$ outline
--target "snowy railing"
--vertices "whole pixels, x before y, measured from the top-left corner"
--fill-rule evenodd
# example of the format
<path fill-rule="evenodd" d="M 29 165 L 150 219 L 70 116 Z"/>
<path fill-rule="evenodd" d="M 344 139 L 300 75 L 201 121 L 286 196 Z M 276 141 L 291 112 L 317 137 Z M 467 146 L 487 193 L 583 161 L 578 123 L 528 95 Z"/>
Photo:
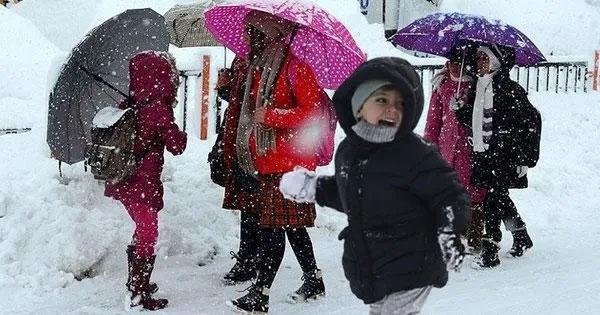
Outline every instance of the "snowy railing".
<path fill-rule="evenodd" d="M 0 137 L 1 135 L 10 134 L 15 134 L 22 133 L 26 132 L 31 131 L 31 128 L 10 128 L 6 129 L 0 129 Z"/>
<path fill-rule="evenodd" d="M 511 73 L 511 78 L 521 84 L 525 89 L 540 92 L 553 92 L 557 93 L 562 92 L 566 93 L 571 92 L 578 93 L 580 92 L 587 93 L 589 88 L 588 83 L 589 72 L 587 61 L 560 61 L 557 57 L 556 61 L 544 62 L 538 64 L 534 66 L 522 66 L 514 67 Z M 426 65 L 414 65 L 421 78 L 421 82 L 431 82 L 431 78 L 443 68 L 443 64 L 434 64 Z"/>

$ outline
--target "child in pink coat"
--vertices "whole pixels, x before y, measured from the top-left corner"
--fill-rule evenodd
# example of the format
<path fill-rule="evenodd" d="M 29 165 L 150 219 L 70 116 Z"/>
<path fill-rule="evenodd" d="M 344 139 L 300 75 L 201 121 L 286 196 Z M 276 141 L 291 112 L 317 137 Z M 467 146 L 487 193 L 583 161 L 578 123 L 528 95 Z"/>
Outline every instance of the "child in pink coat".
<path fill-rule="evenodd" d="M 470 132 L 464 125 L 460 124 L 452 108 L 456 102 L 472 102 L 474 94 L 472 93 L 475 83 L 473 74 L 476 48 L 472 45 L 465 45 L 454 50 L 441 73 L 435 76 L 433 80 L 434 86 L 429 106 L 425 129 L 424 138 L 436 144 L 443 158 L 454 168 L 458 175 L 461 183 L 467 190 L 470 196 L 472 208 L 472 217 L 467 236 L 469 246 L 475 249 L 479 249 L 481 237 L 483 233 L 483 222 L 482 205 L 487 193 L 485 189 L 473 186 L 471 182 L 471 148 L 468 142 Z"/>

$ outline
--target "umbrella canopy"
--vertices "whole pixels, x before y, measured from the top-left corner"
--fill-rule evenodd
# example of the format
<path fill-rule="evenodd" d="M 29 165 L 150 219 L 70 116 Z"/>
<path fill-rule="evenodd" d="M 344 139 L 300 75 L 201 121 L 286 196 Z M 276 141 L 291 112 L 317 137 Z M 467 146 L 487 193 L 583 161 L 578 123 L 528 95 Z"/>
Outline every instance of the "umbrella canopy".
<path fill-rule="evenodd" d="M 182 5 L 176 5 L 165 13 L 165 21 L 170 37 L 170 42 L 177 47 L 188 47 L 211 46 L 215 46 L 219 45 L 204 26 L 204 17 L 203 13 L 206 8 L 215 4 L 215 1 L 211 2 L 207 2 L 204 7 L 202 4 Z"/>
<path fill-rule="evenodd" d="M 542 53 L 527 36 L 514 27 L 497 20 L 488 19 L 480 16 L 457 13 L 435 13 L 419 19 L 400 30 L 390 38 L 390 42 L 407 49 L 442 56 L 447 57 L 454 46 L 465 40 L 469 40 L 489 44 L 497 44 L 510 47 L 515 49 L 517 65 L 532 65 L 546 60 Z"/>
<path fill-rule="evenodd" d="M 152 9 L 137 9 L 126 11 L 108 20 L 88 33 L 85 37 L 72 51 L 61 71 L 50 96 L 48 119 L 47 142 L 55 159 L 71 164 L 84 160 L 86 144 L 91 136 L 92 119 L 99 110 L 108 106 L 115 106 L 127 98 L 129 81 L 128 66 L 129 60 L 137 53 L 146 50 L 166 51 L 168 47 L 168 36 L 163 17 Z"/>
<path fill-rule="evenodd" d="M 240 1 L 227 1 L 223 3 L 205 11 L 205 23 L 208 30 L 212 33 L 216 40 L 240 56 L 247 56 L 250 48 L 243 38 L 245 27 L 244 20 L 247 14 L 253 10 L 261 11 L 298 24 L 299 28 L 291 44 L 291 53 L 311 66 L 321 87 L 331 89 L 337 88 L 366 58 L 345 26 L 325 10 L 310 2 L 301 0 L 242 0 Z"/>

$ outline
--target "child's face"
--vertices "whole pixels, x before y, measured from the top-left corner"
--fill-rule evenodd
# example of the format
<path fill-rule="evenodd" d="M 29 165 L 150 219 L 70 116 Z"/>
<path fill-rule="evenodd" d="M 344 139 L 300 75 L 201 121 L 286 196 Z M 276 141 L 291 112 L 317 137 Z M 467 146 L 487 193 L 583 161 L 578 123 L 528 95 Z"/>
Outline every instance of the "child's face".
<path fill-rule="evenodd" d="M 394 89 L 380 89 L 376 91 L 366 100 L 358 114 L 358 118 L 363 119 L 370 123 L 370 124 L 391 127 L 399 127 L 401 123 L 403 114 L 404 106 L 403 98 L 399 91 Z"/>

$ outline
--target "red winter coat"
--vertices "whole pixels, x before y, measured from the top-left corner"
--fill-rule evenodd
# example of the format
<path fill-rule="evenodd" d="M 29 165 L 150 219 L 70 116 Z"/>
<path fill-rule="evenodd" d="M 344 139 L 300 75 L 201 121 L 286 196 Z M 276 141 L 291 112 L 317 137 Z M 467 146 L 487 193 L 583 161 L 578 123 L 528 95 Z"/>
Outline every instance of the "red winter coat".
<path fill-rule="evenodd" d="M 186 134 L 179 130 L 174 120 L 172 105 L 176 97 L 176 87 L 177 73 L 166 57 L 154 52 L 142 52 L 132 58 L 129 65 L 130 77 L 130 94 L 133 98 L 133 102 L 130 106 L 136 110 L 137 121 L 135 153 L 139 160 L 135 173 L 124 181 L 114 184 L 106 184 L 105 195 L 119 200 L 126 205 L 133 203 L 142 203 L 150 205 L 154 209 L 159 210 L 163 208 L 163 187 L 160 177 L 163 169 L 165 148 L 174 155 L 179 155 L 185 150 L 187 140 Z M 120 107 L 126 107 L 127 103 L 123 103 Z"/>
<path fill-rule="evenodd" d="M 311 135 L 311 128 L 321 113 L 322 90 L 318 84 L 310 66 L 300 61 L 293 55 L 289 54 L 282 66 L 273 93 L 272 102 L 265 115 L 264 126 L 275 128 L 276 132 L 276 149 L 268 151 L 264 156 L 258 156 L 256 152 L 254 132 L 250 138 L 249 145 L 256 170 L 261 174 L 284 173 L 292 170 L 296 166 L 301 166 L 311 170 L 315 170 L 316 164 L 315 156 L 318 142 Z M 240 59 L 235 59 L 233 66 L 233 73 L 229 105 L 225 118 L 224 148 L 225 162 L 228 169 L 232 168 L 237 159 L 235 145 L 240 112 L 243 99 L 245 79 L 247 72 L 247 61 Z M 250 103 L 254 104 L 256 92 L 260 81 L 260 72 L 255 70 Z"/>
<path fill-rule="evenodd" d="M 256 170 L 262 175 L 267 174 L 290 172 L 297 165 L 313 171 L 316 167 L 316 151 L 319 142 L 315 138 L 315 123 L 321 113 L 322 88 L 318 85 L 315 75 L 309 65 L 298 60 L 295 56 L 289 54 L 282 66 L 272 96 L 272 105 L 268 107 L 265 115 L 264 126 L 274 128 L 276 133 L 276 148 L 261 156 L 257 155 L 255 143 L 255 133 L 251 135 L 249 143 L 250 149 Z M 252 101 L 253 105 L 260 78 L 260 74 L 257 70 L 254 74 L 254 81 L 252 87 Z"/>
<path fill-rule="evenodd" d="M 486 190 L 473 186 L 471 182 L 472 165 L 471 160 L 471 148 L 468 142 L 469 130 L 461 124 L 459 122 L 453 110 L 450 109 L 450 101 L 455 94 L 458 88 L 458 80 L 453 80 L 448 73 L 438 88 L 434 89 L 430 101 L 424 136 L 424 138 L 436 144 L 443 158 L 452 166 L 459 176 L 459 180 L 469 192 L 472 204 L 477 204 L 482 203 L 486 195 Z M 459 94 L 465 98 L 466 92 L 473 87 L 473 82 L 461 82 Z"/>

